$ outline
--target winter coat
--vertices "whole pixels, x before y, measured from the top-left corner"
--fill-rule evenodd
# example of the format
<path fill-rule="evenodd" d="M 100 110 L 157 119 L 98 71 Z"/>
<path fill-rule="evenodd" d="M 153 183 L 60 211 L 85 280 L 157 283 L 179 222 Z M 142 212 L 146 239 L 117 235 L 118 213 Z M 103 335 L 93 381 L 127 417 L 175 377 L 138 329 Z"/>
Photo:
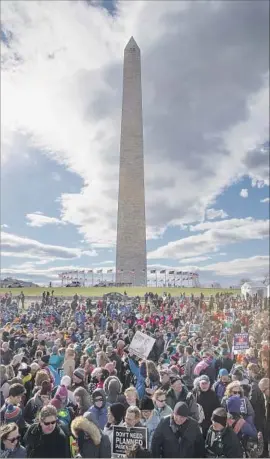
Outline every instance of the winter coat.
<path fill-rule="evenodd" d="M 255 415 L 254 418 L 254 423 L 258 431 L 259 432 L 263 432 L 266 420 L 266 416 L 265 403 L 264 396 L 257 383 L 258 382 L 252 381 L 251 384 L 251 390 L 249 398 L 251 404 L 254 410 Z"/>
<path fill-rule="evenodd" d="M 43 434 L 42 430 L 39 424 L 35 423 L 29 427 L 25 435 L 23 440 L 26 447 L 27 455 L 28 458 L 70 458 L 70 452 L 68 439 L 65 435 L 61 428 L 57 424 L 54 430 L 51 434 Z"/>
<path fill-rule="evenodd" d="M 194 373 L 194 369 L 197 363 L 194 357 L 193 356 L 189 356 L 187 359 L 185 366 L 183 378 L 183 380 L 188 387 L 192 387 L 193 386 L 193 382 L 195 377 Z"/>
<path fill-rule="evenodd" d="M 108 410 L 109 404 L 106 403 L 106 395 L 104 391 L 102 390 L 98 390 L 98 392 L 102 394 L 103 399 L 103 403 L 102 407 L 98 408 L 93 404 L 84 414 L 84 416 L 95 423 L 102 430 L 103 430 L 108 421 Z"/>
<path fill-rule="evenodd" d="M 155 431 L 152 440 L 151 448 L 152 458 L 201 458 L 205 457 L 205 452 L 203 436 L 202 436 L 199 425 L 196 421 L 189 417 L 186 422 L 181 426 L 176 426 L 171 416 L 168 416 L 161 421 Z"/>
<path fill-rule="evenodd" d="M 160 409 L 156 407 L 155 407 L 154 411 L 154 415 L 158 417 L 160 422 L 163 418 L 164 418 L 172 413 L 172 409 L 169 405 L 165 404 L 164 407 L 163 407 Z"/>
<path fill-rule="evenodd" d="M 205 437 L 208 430 L 211 425 L 211 419 L 213 411 L 217 408 L 220 407 L 220 403 L 215 392 L 211 389 L 208 390 L 204 392 L 200 390 L 198 390 L 194 391 L 195 401 L 196 399 L 197 403 L 201 405 L 203 409 L 205 418 L 204 419 L 201 424 L 200 423 L 203 433 L 204 437 Z"/>
<path fill-rule="evenodd" d="M 82 419 L 82 427 L 81 427 L 85 434 L 82 443 L 83 444 L 79 444 L 79 451 L 82 458 L 111 458 L 111 444 L 109 439 L 107 435 L 103 434 L 98 427 L 91 421 L 91 426 L 87 424 L 87 432 L 85 429 L 86 427 Z M 80 424 L 81 423 L 77 422 L 76 427 L 78 429 L 80 429 Z"/>
<path fill-rule="evenodd" d="M 136 378 L 136 388 L 139 398 L 141 399 L 144 397 L 145 393 L 145 378 L 142 374 L 138 365 L 137 366 L 133 359 L 129 358 L 128 360 L 130 369 L 132 373 Z"/>
<path fill-rule="evenodd" d="M 245 397 L 242 397 L 245 401 L 246 410 L 242 412 L 241 410 L 241 415 L 246 419 L 250 416 L 253 420 L 255 415 L 254 410 L 248 398 L 244 396 Z M 225 408 L 227 412 L 227 403 L 228 397 L 226 396 L 224 396 L 221 402 L 221 407 Z"/>
<path fill-rule="evenodd" d="M 36 393 L 35 396 L 30 399 L 27 403 L 24 409 L 24 418 L 27 424 L 34 424 L 36 417 L 37 419 L 37 415 L 43 406 L 43 403 L 38 393 Z"/>
<path fill-rule="evenodd" d="M 182 387 L 182 390 L 180 394 L 179 393 L 177 398 L 176 394 L 172 388 L 167 392 L 166 397 L 166 404 L 170 406 L 173 411 L 173 409 L 177 402 L 181 401 L 187 403 L 187 404 L 189 408 L 189 416 L 193 418 L 197 421 L 199 420 L 199 413 L 196 401 L 192 393 L 188 391 L 186 387 Z"/>
<path fill-rule="evenodd" d="M 226 389 L 226 388 L 229 383 L 229 382 L 224 384 L 221 380 L 218 380 L 213 386 L 213 390 L 214 390 L 217 396 L 220 401 L 223 399 Z"/>
<path fill-rule="evenodd" d="M 6 400 L 7 399 L 9 395 L 9 391 L 10 385 L 7 380 L 3 381 L 2 380 L 1 390 L 0 388 L 2 395 L 3 393 L 4 400 Z"/>
<path fill-rule="evenodd" d="M 107 435 L 110 441 L 112 447 L 113 443 L 113 425 L 110 425 L 106 424 L 106 426 L 105 426 L 103 431 L 105 435 Z M 116 425 L 120 427 L 124 425 L 123 421 Z"/>
<path fill-rule="evenodd" d="M 207 434 L 206 439 L 205 445 L 206 451 L 206 457 L 214 457 L 239 458 L 243 458 L 243 450 L 239 439 L 233 430 L 229 427 L 224 428 L 221 432 L 214 432 L 212 427 L 210 427 Z"/>
<path fill-rule="evenodd" d="M 149 451 L 151 449 L 151 445 L 154 433 L 160 422 L 160 420 L 158 416 L 153 413 L 153 414 L 150 418 L 146 420 L 142 420 L 141 423 L 143 426 L 147 428 L 148 438 L 148 447 Z"/>
<path fill-rule="evenodd" d="M 19 444 L 13 451 L 1 449 L 3 445 L 1 444 L 0 454 L 0 458 L 21 458 L 26 458 L 26 449 L 22 446 Z"/>
<path fill-rule="evenodd" d="M 63 375 L 67 375 L 70 376 L 71 380 L 72 380 L 73 373 L 75 369 L 75 359 L 71 358 L 67 359 L 65 359 L 63 365 Z"/>
<path fill-rule="evenodd" d="M 64 356 L 62 356 L 57 354 L 53 354 L 50 356 L 49 365 L 50 365 L 56 370 L 57 370 L 62 367 L 64 360 Z"/>
<path fill-rule="evenodd" d="M 217 359 L 215 363 L 216 372 L 218 373 L 220 369 L 224 368 L 225 369 L 230 373 L 234 363 L 232 359 L 227 357 L 224 357 Z"/>

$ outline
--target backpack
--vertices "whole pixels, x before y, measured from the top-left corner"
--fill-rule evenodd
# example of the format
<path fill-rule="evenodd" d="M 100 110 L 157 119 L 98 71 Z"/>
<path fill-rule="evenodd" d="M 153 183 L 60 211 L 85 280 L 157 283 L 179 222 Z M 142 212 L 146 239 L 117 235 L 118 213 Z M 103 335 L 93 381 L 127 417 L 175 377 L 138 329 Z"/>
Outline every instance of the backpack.
<path fill-rule="evenodd" d="M 205 417 L 204 411 L 202 406 L 198 403 L 197 404 L 197 399 L 198 395 L 196 391 L 195 398 L 195 399 L 198 411 L 199 417 L 198 423 L 200 424 L 204 421 Z M 187 397 L 187 404 L 189 405 L 191 401 L 191 398 L 193 394 L 190 392 Z"/>
<path fill-rule="evenodd" d="M 195 396 L 195 400 L 196 402 L 199 415 L 199 418 L 198 423 L 201 424 L 205 419 L 205 415 L 203 407 L 197 402 L 198 397 L 198 393 L 196 390 Z"/>
<path fill-rule="evenodd" d="M 70 425 L 71 419 L 70 411 L 66 408 L 65 408 L 58 410 L 58 419 L 64 424 L 68 426 Z"/>

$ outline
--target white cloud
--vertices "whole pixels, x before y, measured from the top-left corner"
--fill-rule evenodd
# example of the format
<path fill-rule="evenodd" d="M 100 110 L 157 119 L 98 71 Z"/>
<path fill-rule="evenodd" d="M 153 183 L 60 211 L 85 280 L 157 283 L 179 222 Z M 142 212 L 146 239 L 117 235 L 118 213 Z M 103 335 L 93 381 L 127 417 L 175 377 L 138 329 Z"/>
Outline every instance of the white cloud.
<path fill-rule="evenodd" d="M 1 229 L 7 229 L 10 227 L 6 224 L 1 224 Z"/>
<path fill-rule="evenodd" d="M 13 39 L 9 47 L 2 43 L 2 138 L 3 164 L 19 157 L 21 136 L 26 136 L 30 144 L 81 177 L 85 183 L 80 193 L 64 193 L 61 197 L 61 220 L 75 224 L 85 240 L 99 247 L 114 246 L 116 237 L 117 191 L 122 83 L 122 63 L 123 49 L 131 34 L 135 35 L 142 52 L 147 213 L 149 237 L 159 237 L 169 225 L 177 225 L 203 220 L 207 208 L 214 205 L 217 196 L 228 186 L 241 176 L 248 174 L 255 180 L 265 180 L 264 168 L 246 164 L 247 153 L 268 139 L 268 18 L 266 2 L 118 2 L 118 14 L 113 18 L 104 10 L 92 6 L 86 2 L 39 2 L 21 1 L 3 2 L 1 19 L 3 26 L 12 33 Z M 172 52 L 177 42 L 177 54 Z M 242 25 L 239 29 L 239 17 Z"/>
<path fill-rule="evenodd" d="M 180 259 L 184 257 L 194 257 L 216 252 L 223 246 L 229 244 L 237 243 L 252 239 L 261 239 L 269 237 L 269 222 L 266 220 L 255 220 L 249 218 L 245 219 L 235 219 L 212 222 L 206 222 L 190 227 L 191 231 L 206 231 L 200 234 L 190 236 L 176 241 L 170 242 L 166 245 L 160 247 L 148 254 L 148 259 L 160 259 L 165 258 Z"/>
<path fill-rule="evenodd" d="M 241 197 L 246 198 L 248 197 L 248 190 L 246 189 L 241 189 L 240 194 Z"/>
<path fill-rule="evenodd" d="M 38 211 L 37 212 L 26 214 L 26 219 L 28 220 L 27 225 L 33 227 L 42 227 L 45 225 L 66 225 L 66 222 L 54 217 L 49 217 Z"/>
<path fill-rule="evenodd" d="M 266 198 L 265 198 L 259 201 L 262 203 L 269 203 L 270 202 L 270 198 L 268 197 Z"/>
<path fill-rule="evenodd" d="M 228 215 L 225 211 L 221 209 L 219 210 L 211 208 L 206 210 L 206 219 L 211 220 L 212 220 L 219 218 L 223 218 L 221 219 L 228 217 Z"/>
<path fill-rule="evenodd" d="M 200 271 L 213 271 L 217 275 L 222 276 L 226 276 L 230 277 L 242 275 L 248 275 L 253 277 L 260 274 L 263 275 L 266 270 L 269 270 L 269 256 L 255 256 L 248 258 L 240 258 L 225 262 L 220 262 L 202 267 Z"/>
<path fill-rule="evenodd" d="M 97 252 L 95 250 L 91 251 L 85 251 L 75 248 L 69 248 L 61 246 L 46 244 L 40 242 L 36 240 L 23 237 L 10 233 L 2 232 L 1 237 L 1 245 L 3 250 L 5 254 L 10 253 L 14 254 L 17 250 L 20 257 L 21 253 L 27 252 L 29 259 L 31 255 L 34 258 L 45 258 L 70 259 L 74 259 L 79 257 L 82 255 L 97 256 Z"/>
<path fill-rule="evenodd" d="M 197 263 L 205 261 L 209 259 L 211 259 L 211 257 L 207 256 L 200 256 L 202 257 L 198 257 L 184 258 L 178 261 L 178 263 L 184 264 L 188 264 Z"/>

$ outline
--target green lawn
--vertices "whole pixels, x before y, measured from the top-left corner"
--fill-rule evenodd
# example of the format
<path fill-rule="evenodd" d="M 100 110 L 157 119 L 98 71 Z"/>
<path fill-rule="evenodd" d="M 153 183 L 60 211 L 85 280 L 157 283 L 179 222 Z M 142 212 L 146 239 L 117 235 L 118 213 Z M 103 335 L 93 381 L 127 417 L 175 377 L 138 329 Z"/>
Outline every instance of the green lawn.
<path fill-rule="evenodd" d="M 101 297 L 103 294 L 111 292 L 118 292 L 123 294 L 125 290 L 129 296 L 142 296 L 147 292 L 153 292 L 161 295 L 165 291 L 173 296 L 178 296 L 184 292 L 188 297 L 193 293 L 195 296 L 199 296 L 202 291 L 205 296 L 215 295 L 217 292 L 224 293 L 231 293 L 235 295 L 240 293 L 240 289 L 222 289 L 200 288 L 181 288 L 177 287 L 173 288 L 159 287 L 158 288 L 152 287 L 132 287 L 128 288 L 116 287 L 91 287 L 71 288 L 59 287 L 52 289 L 39 287 L 37 288 L 34 287 L 30 288 L 17 289 L 17 288 L 12 289 L 0 288 L 0 296 L 11 291 L 14 296 L 19 295 L 22 290 L 26 296 L 41 296 L 44 290 L 46 291 L 50 291 L 54 290 L 54 296 L 72 296 L 76 293 L 85 297 Z"/>

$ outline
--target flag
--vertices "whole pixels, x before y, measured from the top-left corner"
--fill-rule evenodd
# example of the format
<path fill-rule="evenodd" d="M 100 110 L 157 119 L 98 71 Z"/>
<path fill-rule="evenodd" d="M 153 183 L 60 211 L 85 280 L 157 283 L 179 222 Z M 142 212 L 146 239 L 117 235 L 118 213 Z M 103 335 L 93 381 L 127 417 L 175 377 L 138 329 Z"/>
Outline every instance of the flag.
<path fill-rule="evenodd" d="M 108 268 L 107 273 L 112 273 L 113 271 L 113 269 L 109 269 Z"/>
<path fill-rule="evenodd" d="M 169 274 L 175 274 L 175 271 L 169 271 Z"/>
<path fill-rule="evenodd" d="M 156 270 L 151 270 L 150 272 L 151 274 L 155 274 L 156 272 Z"/>
<path fill-rule="evenodd" d="M 161 269 L 160 274 L 165 274 L 166 272 L 166 270 L 162 270 Z"/>
<path fill-rule="evenodd" d="M 177 274 L 178 275 L 182 275 L 182 271 L 178 271 Z"/>

